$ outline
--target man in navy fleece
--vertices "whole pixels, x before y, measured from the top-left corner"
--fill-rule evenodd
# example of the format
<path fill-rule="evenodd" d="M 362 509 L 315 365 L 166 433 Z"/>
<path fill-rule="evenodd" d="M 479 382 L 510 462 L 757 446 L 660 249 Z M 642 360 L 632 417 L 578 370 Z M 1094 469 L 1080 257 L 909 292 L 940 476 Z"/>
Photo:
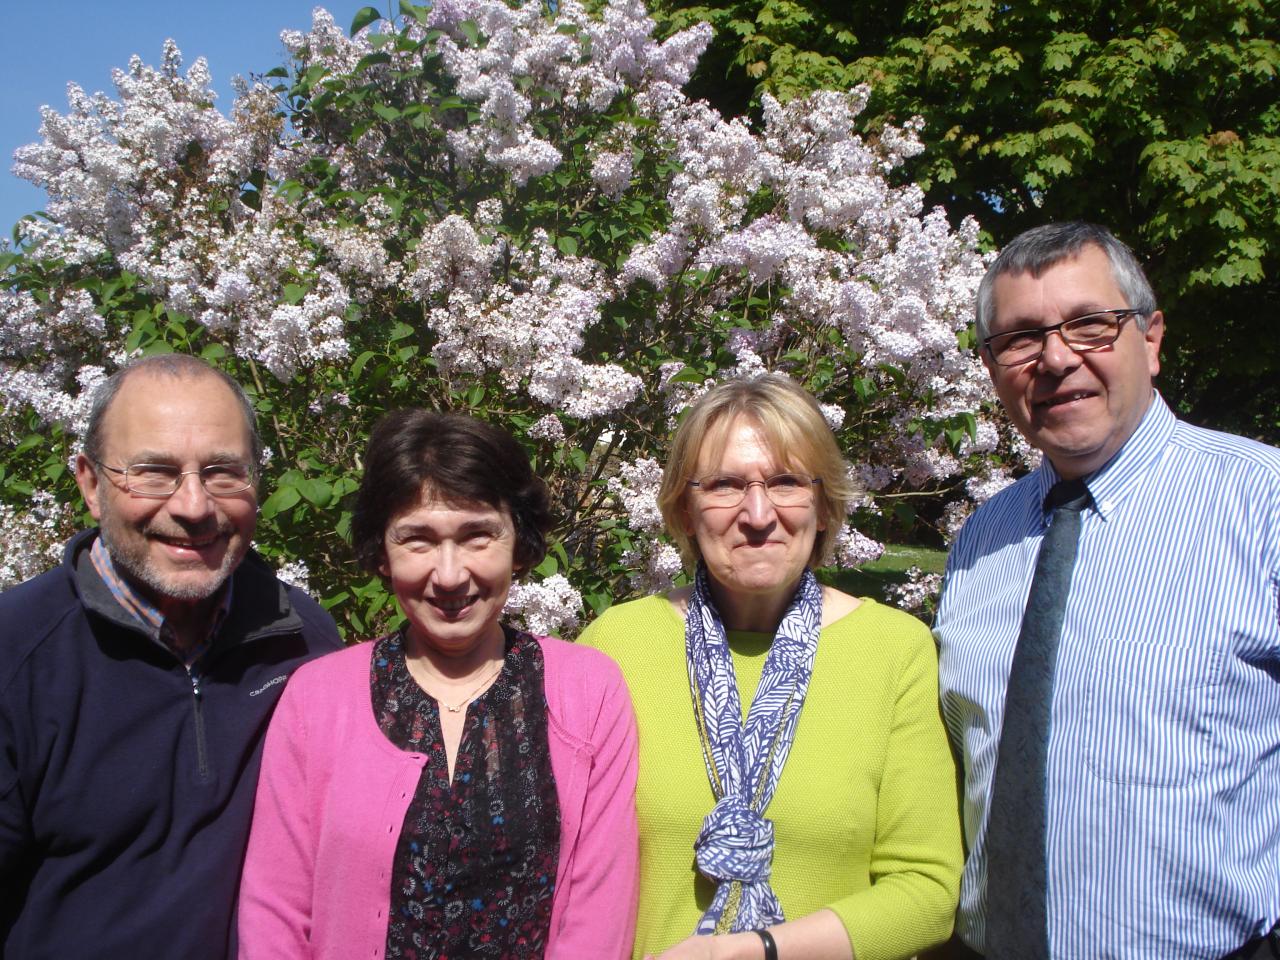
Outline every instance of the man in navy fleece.
<path fill-rule="evenodd" d="M 287 677 L 300 662 L 341 646 L 333 621 L 305 594 L 280 582 L 249 546 L 256 525 L 259 440 L 250 403 L 238 384 L 198 359 L 173 354 L 139 361 L 109 378 L 97 392 L 75 477 L 98 528 L 74 536 L 59 567 L 0 595 L 0 938 L 4 958 L 220 958 L 234 955 L 234 908 L 266 724 Z"/>

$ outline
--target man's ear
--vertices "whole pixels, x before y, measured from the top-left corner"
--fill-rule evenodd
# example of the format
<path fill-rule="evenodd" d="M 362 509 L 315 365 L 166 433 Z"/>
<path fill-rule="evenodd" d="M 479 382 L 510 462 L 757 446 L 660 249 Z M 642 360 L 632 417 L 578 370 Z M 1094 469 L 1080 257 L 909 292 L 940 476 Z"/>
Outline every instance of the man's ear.
<path fill-rule="evenodd" d="M 76 481 L 86 505 L 95 520 L 100 520 L 100 513 L 99 496 L 105 492 L 100 489 L 102 481 L 93 462 L 82 453 L 77 455 L 75 466 L 75 473 Z"/>
<path fill-rule="evenodd" d="M 1149 315 L 1146 329 L 1144 333 L 1145 347 L 1148 354 L 1148 365 L 1150 374 L 1153 378 L 1158 375 L 1160 368 L 1159 354 L 1165 329 L 1164 320 L 1162 312 L 1158 310 Z"/>

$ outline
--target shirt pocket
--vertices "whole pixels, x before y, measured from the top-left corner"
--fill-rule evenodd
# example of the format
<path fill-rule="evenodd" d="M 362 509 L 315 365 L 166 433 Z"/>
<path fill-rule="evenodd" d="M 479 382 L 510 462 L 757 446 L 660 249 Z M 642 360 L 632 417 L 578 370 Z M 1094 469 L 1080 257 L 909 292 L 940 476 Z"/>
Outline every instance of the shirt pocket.
<path fill-rule="evenodd" d="M 1155 787 L 1185 786 L 1204 775 L 1210 763 L 1214 716 L 1223 680 L 1225 655 L 1209 646 L 1189 646 L 1158 642 L 1111 639 L 1103 641 L 1091 655 L 1086 712 L 1086 763 L 1095 777 L 1115 783 Z"/>

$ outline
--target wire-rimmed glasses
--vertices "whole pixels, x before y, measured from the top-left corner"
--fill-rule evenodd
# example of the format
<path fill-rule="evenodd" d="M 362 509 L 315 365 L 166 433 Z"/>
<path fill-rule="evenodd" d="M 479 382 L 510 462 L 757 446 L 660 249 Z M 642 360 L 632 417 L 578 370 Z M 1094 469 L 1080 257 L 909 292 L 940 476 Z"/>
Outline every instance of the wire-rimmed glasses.
<path fill-rule="evenodd" d="M 813 502 L 815 486 L 821 483 L 822 479 L 795 472 L 788 472 L 774 475 L 763 480 L 748 480 L 737 475 L 717 474 L 688 481 L 689 485 L 695 490 L 699 501 L 704 506 L 716 508 L 736 507 L 742 503 L 750 487 L 760 485 L 768 498 L 776 507 L 791 507 L 806 506 Z"/>
<path fill-rule="evenodd" d="M 96 466 L 123 476 L 126 489 L 134 495 L 153 498 L 167 498 L 177 492 L 185 476 L 194 474 L 198 476 L 203 487 L 210 495 L 220 497 L 232 496 L 253 487 L 254 473 L 248 464 L 236 462 L 218 463 L 209 465 L 197 470 L 184 471 L 173 465 L 144 463 L 130 464 L 123 468 L 113 467 L 95 459 Z"/>

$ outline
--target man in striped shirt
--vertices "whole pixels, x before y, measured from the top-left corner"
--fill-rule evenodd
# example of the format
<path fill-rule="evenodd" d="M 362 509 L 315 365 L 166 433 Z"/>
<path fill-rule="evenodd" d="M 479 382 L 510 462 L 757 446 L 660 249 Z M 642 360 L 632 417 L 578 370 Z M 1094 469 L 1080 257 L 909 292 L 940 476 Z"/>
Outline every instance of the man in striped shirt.
<path fill-rule="evenodd" d="M 957 926 L 958 952 L 1002 956 L 987 938 L 988 914 L 1028 895 L 988 881 L 986 840 L 1008 679 L 1038 552 L 1046 529 L 1045 495 L 1058 480 L 1083 479 L 1088 489 L 1052 676 L 1044 780 L 1045 940 L 1051 958 L 1177 960 L 1275 956 L 1269 935 L 1280 913 L 1280 451 L 1239 437 L 1200 429 L 1178 420 L 1153 387 L 1165 323 L 1149 284 L 1131 252 L 1103 227 L 1068 222 L 1036 228 L 1015 239 L 991 267 L 980 288 L 976 325 L 986 367 L 1009 418 L 1044 458 L 1039 468 L 986 502 L 965 525 L 951 551 L 937 623 L 943 713 L 965 769 L 964 821 L 968 850 Z"/>

